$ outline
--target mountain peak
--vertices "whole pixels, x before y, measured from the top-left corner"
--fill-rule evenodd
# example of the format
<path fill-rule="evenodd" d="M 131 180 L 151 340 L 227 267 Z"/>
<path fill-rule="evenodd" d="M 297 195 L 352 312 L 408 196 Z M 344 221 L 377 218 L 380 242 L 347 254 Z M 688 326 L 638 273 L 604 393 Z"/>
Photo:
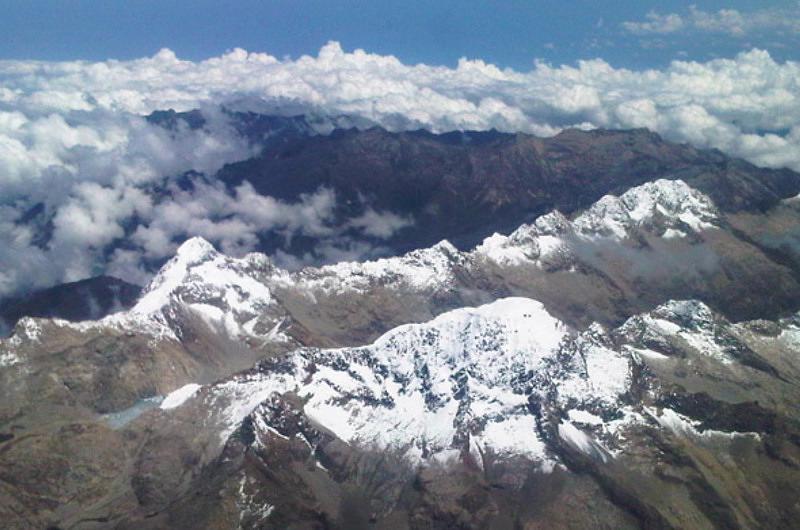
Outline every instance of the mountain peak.
<path fill-rule="evenodd" d="M 535 429 L 535 419 L 527 410 L 528 374 L 543 366 L 558 353 L 562 340 L 569 336 L 569 330 L 562 322 L 549 314 L 540 302 L 525 298 L 506 298 L 482 306 L 461 308 L 445 313 L 426 323 L 403 325 L 386 333 L 369 346 L 326 350 L 300 349 L 285 357 L 267 359 L 254 371 L 239 376 L 214 390 L 214 400 L 223 395 L 232 402 L 224 415 L 229 423 L 225 436 L 262 400 L 277 392 L 296 391 L 304 401 L 303 412 L 309 418 L 348 443 L 399 449 L 411 462 L 420 463 L 429 460 L 447 461 L 465 450 L 490 448 L 500 454 L 519 454 L 543 464 L 550 459 Z M 279 425 L 279 418 L 268 417 L 255 421 L 257 425 Z M 286 369 L 275 370 L 278 363 Z"/>
<path fill-rule="evenodd" d="M 152 313 L 158 311 L 168 303 L 171 294 L 184 280 L 192 266 L 208 261 L 219 255 L 215 248 L 208 241 L 201 237 L 192 237 L 184 242 L 177 250 L 176 255 L 164 265 L 145 290 L 143 295 L 132 311 L 139 313 Z"/>
<path fill-rule="evenodd" d="M 176 256 L 186 261 L 196 262 L 206 259 L 217 252 L 214 246 L 204 238 L 197 236 L 188 239 L 177 248 Z"/>
<path fill-rule="evenodd" d="M 448 254 L 454 254 L 458 253 L 457 248 L 451 243 L 448 240 L 444 239 L 433 245 L 432 249 Z"/>
<path fill-rule="evenodd" d="M 620 196 L 606 195 L 574 220 L 574 225 L 578 232 L 586 236 L 607 236 L 623 238 L 636 226 L 653 223 L 656 219 L 660 219 L 668 230 L 667 236 L 671 237 L 685 235 L 686 228 L 696 232 L 712 227 L 717 223 L 718 214 L 712 202 L 707 196 L 691 187 L 682 180 L 659 179 L 630 189 Z"/>

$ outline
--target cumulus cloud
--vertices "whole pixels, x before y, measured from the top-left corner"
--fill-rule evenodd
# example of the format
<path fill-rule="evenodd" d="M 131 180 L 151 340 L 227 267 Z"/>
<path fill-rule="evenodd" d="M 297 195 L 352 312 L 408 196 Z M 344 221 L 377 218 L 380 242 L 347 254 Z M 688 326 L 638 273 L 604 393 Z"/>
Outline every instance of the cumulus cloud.
<path fill-rule="evenodd" d="M 171 186 L 169 198 L 152 207 L 131 237 L 132 241 L 142 247 L 146 258 L 156 260 L 167 257 L 173 253 L 177 245 L 175 241 L 198 235 L 218 243 L 223 251 L 233 254 L 240 254 L 251 249 L 256 245 L 259 232 L 276 230 L 288 239 L 295 235 L 324 236 L 334 234 L 330 224 L 333 218 L 336 199 L 333 191 L 323 188 L 311 195 L 301 195 L 299 202 L 289 204 L 270 197 L 257 194 L 249 183 L 241 184 L 231 194 L 220 182 L 195 182 L 190 191 Z"/>
<path fill-rule="evenodd" d="M 685 31 L 690 31 L 725 34 L 736 37 L 742 37 L 761 32 L 800 32 L 800 5 L 786 8 L 767 8 L 744 12 L 734 9 L 721 9 L 715 12 L 703 10 L 692 4 L 684 15 L 676 13 L 663 14 L 653 11 L 648 13 L 643 21 L 627 21 L 622 23 L 622 27 L 628 32 L 637 35 L 661 35 Z"/>
<path fill-rule="evenodd" d="M 394 57 L 366 53 L 360 49 L 346 54 L 337 42 L 324 46 L 316 57 L 304 56 L 296 60 L 279 60 L 268 55 L 237 50 L 202 62 L 182 61 L 167 49 L 150 58 L 124 62 L 74 63 L 0 62 L 0 76 L 6 89 L 5 105 L 13 110 L 0 118 L 4 138 L 2 163 L 33 173 L 56 161 L 63 150 L 79 145 L 104 153 L 128 138 L 130 127 L 112 129 L 110 124 L 95 130 L 82 130 L 79 123 L 67 124 L 69 135 L 57 117 L 65 112 L 140 115 L 159 109 L 188 110 L 213 103 L 270 102 L 273 109 L 292 105 L 293 110 L 302 109 L 361 116 L 392 129 L 425 127 L 434 131 L 493 128 L 552 136 L 565 126 L 604 127 L 640 126 L 640 119 L 629 112 L 631 100 L 652 105 L 662 122 L 647 121 L 659 132 L 675 140 L 684 140 L 685 129 L 669 125 L 687 119 L 686 109 L 700 107 L 712 122 L 711 129 L 730 126 L 733 137 L 754 133 L 766 139 L 765 131 L 782 131 L 793 128 L 800 118 L 797 96 L 800 71 L 796 62 L 776 63 L 766 51 L 756 50 L 704 63 L 677 61 L 662 70 L 633 71 L 614 68 L 601 59 L 582 61 L 575 66 L 556 66 L 538 62 L 530 72 L 517 72 L 477 60 L 462 59 L 456 68 L 404 64 Z M 60 130 L 56 135 L 20 145 L 17 131 L 24 124 L 26 108 L 52 108 L 63 104 L 53 122 L 39 127 L 40 132 Z M 740 144 L 712 130 L 701 142 L 764 163 L 770 163 Z M 224 135 L 207 135 L 205 149 L 213 152 Z M 143 151 L 159 141 L 141 137 L 136 146 Z M 191 159 L 167 159 L 161 165 L 191 164 Z M 190 152 L 188 144 L 172 152 Z"/>
<path fill-rule="evenodd" d="M 231 190 L 218 182 L 196 175 L 189 186 L 169 183 L 166 196 L 139 212 L 138 225 L 126 241 L 133 248 L 117 249 L 112 256 L 107 269 L 110 274 L 143 281 L 149 276 L 145 264 L 160 262 L 173 255 L 180 242 L 192 236 L 200 236 L 215 243 L 223 252 L 233 255 L 241 255 L 258 247 L 260 234 L 273 233 L 283 238 L 288 247 L 297 236 L 308 236 L 322 241 L 314 250 L 295 257 L 283 251 L 276 253 L 277 260 L 288 268 L 296 268 L 304 264 L 329 262 L 384 254 L 390 250 L 382 246 L 354 240 L 351 236 L 352 229 L 374 240 L 386 240 L 401 229 L 414 223 L 412 219 L 387 212 L 378 212 L 367 206 L 363 214 L 344 222 L 337 222 L 337 198 L 334 191 L 323 187 L 310 194 L 301 194 L 297 202 L 287 202 L 258 194 L 247 181 Z M 120 217 L 127 218 L 132 212 L 121 212 Z M 107 227 L 111 223 L 99 223 Z"/>
<path fill-rule="evenodd" d="M 527 73 L 501 68 L 480 60 L 461 59 L 455 68 L 404 64 L 396 58 L 358 50 L 348 53 L 332 41 L 316 55 L 287 60 L 239 49 L 199 62 L 182 60 L 166 49 L 149 58 L 127 61 L 83 62 L 0 61 L 0 296 L 30 286 L 77 279 L 108 271 L 142 282 L 149 273 L 143 264 L 167 257 L 181 237 L 202 234 L 229 251 L 244 252 L 256 246 L 259 230 L 277 230 L 289 240 L 296 235 L 324 236 L 332 260 L 365 250 L 332 229 L 329 220 L 336 198 L 326 189 L 290 204 L 259 195 L 246 185 L 229 191 L 210 180 L 197 182 L 193 190 L 172 189 L 169 201 L 157 200 L 148 191 L 164 179 L 193 169 L 210 176 L 225 163 L 252 157 L 254 149 L 218 108 L 354 116 L 352 123 L 378 123 L 391 130 L 426 128 L 435 132 L 467 129 L 508 131 L 552 135 L 567 127 L 650 128 L 671 140 L 718 148 L 762 165 L 800 169 L 800 64 L 775 61 L 767 51 L 755 49 L 732 57 L 704 62 L 676 61 L 664 68 L 639 71 L 616 68 L 599 58 L 559 67 L 538 61 Z M 695 8 L 678 19 L 652 13 L 637 30 L 662 34 L 694 28 L 728 27 L 731 33 L 772 22 L 774 10 L 747 14 L 742 20 L 729 13 L 706 13 Z M 343 228 L 377 239 L 388 237 L 412 221 L 390 213 L 366 211 Z M 179 127 L 172 131 L 151 124 L 141 116 L 168 107 L 183 111 L 201 107 L 208 122 L 201 128 Z M 25 221 L 36 204 L 41 204 L 43 225 L 35 229 Z M 114 245 L 123 236 L 127 245 Z M 51 236 L 42 242 L 42 230 Z M 784 25 L 798 18 L 785 17 Z"/>
<path fill-rule="evenodd" d="M 401 216 L 390 212 L 386 212 L 380 213 L 371 208 L 367 208 L 365 213 L 349 221 L 346 225 L 360 231 L 367 235 L 383 239 L 389 238 L 396 232 L 413 224 L 413 220 L 405 216 Z"/>
<path fill-rule="evenodd" d="M 92 98 L 84 97 L 85 106 L 79 106 L 73 97 L 61 96 L 51 88 L 42 93 L 34 92 L 25 96 L 26 102 L 19 103 L 21 89 L 17 89 L 11 103 L 0 102 L 0 202 L 4 211 L 0 223 L 0 296 L 31 287 L 81 279 L 104 272 L 106 247 L 125 234 L 125 226 L 133 218 L 146 218 L 152 211 L 151 199 L 143 188 L 160 179 L 194 169 L 214 173 L 225 163 L 253 156 L 255 150 L 228 124 L 212 118 L 204 130 L 168 131 L 150 124 L 137 115 L 100 108 L 86 108 Z M 23 222 L 32 208 L 41 210 L 39 217 L 47 218 L 46 225 L 34 228 Z M 43 229 L 49 236 L 45 246 L 40 240 Z"/>

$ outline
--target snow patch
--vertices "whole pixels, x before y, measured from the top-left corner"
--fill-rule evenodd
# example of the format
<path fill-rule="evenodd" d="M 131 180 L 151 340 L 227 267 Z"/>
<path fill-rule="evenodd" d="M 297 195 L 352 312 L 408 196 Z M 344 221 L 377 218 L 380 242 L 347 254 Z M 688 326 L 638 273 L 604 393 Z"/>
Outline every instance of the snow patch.
<path fill-rule="evenodd" d="M 160 409 L 165 410 L 173 409 L 180 406 L 189 399 L 202 387 L 200 384 L 188 384 L 172 392 L 166 396 L 159 406 Z"/>
<path fill-rule="evenodd" d="M 464 259 L 464 255 L 446 240 L 430 248 L 415 250 L 402 256 L 363 262 L 343 262 L 322 267 L 318 269 L 308 268 L 297 273 L 277 276 L 275 282 L 293 284 L 306 289 L 318 289 L 328 293 L 341 293 L 349 291 L 365 292 L 373 285 L 391 284 L 416 291 L 429 291 L 439 289 L 451 283 L 454 279 L 453 267 Z"/>
<path fill-rule="evenodd" d="M 12 366 L 21 362 L 20 357 L 16 354 L 12 352 L 8 351 L 3 351 L 5 352 L 0 352 L 0 367 L 7 367 Z"/>
<path fill-rule="evenodd" d="M 562 421 L 558 427 L 558 431 L 559 437 L 571 447 L 590 457 L 598 459 L 603 462 L 607 462 L 609 457 L 608 451 L 584 432 L 576 427 L 569 421 Z"/>
<path fill-rule="evenodd" d="M 659 412 L 652 409 L 647 409 L 647 413 L 661 426 L 680 436 L 691 436 L 711 438 L 716 437 L 730 438 L 741 437 L 754 437 L 760 440 L 760 434 L 753 432 L 723 431 L 707 429 L 701 431 L 698 429 L 701 423 L 683 415 L 669 408 L 662 408 Z"/>
<path fill-rule="evenodd" d="M 586 411 L 582 410 L 573 409 L 568 412 L 569 419 L 573 422 L 578 423 L 582 423 L 590 425 L 601 425 L 603 422 L 602 418 L 596 415 Z"/>

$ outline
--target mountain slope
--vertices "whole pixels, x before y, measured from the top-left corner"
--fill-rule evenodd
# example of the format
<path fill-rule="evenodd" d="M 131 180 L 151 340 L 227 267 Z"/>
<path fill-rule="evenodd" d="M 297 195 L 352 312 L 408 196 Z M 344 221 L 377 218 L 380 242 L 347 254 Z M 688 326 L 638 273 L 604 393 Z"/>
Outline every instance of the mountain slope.
<path fill-rule="evenodd" d="M 670 302 L 609 332 L 596 325 L 581 333 L 568 329 L 533 300 L 514 298 L 473 309 L 457 309 L 424 324 L 397 327 L 367 347 L 330 350 L 301 350 L 259 364 L 256 368 L 201 390 L 159 419 L 174 424 L 199 414 L 221 434 L 221 455 L 198 474 L 193 485 L 160 482 L 158 476 L 147 479 L 146 509 L 159 513 L 151 522 L 134 517 L 129 527 L 232 525 L 236 520 L 246 527 L 281 528 L 321 524 L 339 528 L 375 526 L 379 528 L 513 528 L 561 521 L 565 524 L 628 527 L 755 527 L 791 525 L 798 515 L 794 503 L 781 501 L 781 488 L 797 488 L 800 425 L 793 402 L 798 396 L 798 329 L 796 321 L 731 324 L 696 301 Z M 177 486 L 182 501 L 162 509 L 151 491 Z M 553 513 L 590 490 L 595 511 L 585 506 L 568 515 Z M 532 506 L 530 500 L 542 495 L 540 488 L 556 490 Z M 192 499 L 205 498 L 199 511 Z"/>
<path fill-rule="evenodd" d="M 784 492 L 795 492 L 799 432 L 797 425 L 798 285 L 790 246 L 796 200 L 785 200 L 763 213 L 726 211 L 684 181 L 663 178 L 609 197 L 569 217 L 555 210 L 505 236 L 495 234 L 467 253 L 445 241 L 394 258 L 285 271 L 259 253 L 231 259 L 198 237 L 185 242 L 129 310 L 88 322 L 23 318 L 0 346 L 0 455 L 2 516 L 22 527 L 232 527 L 357 527 L 370 520 L 390 528 L 510 528 L 540 524 L 673 527 L 724 525 L 732 527 L 787 526 L 798 514 Z M 38 476 L 60 477 L 44 487 Z M 732 324 L 743 318 L 769 318 Z"/>
<path fill-rule="evenodd" d="M 322 187 L 333 189 L 339 198 L 336 223 L 361 214 L 364 207 L 414 218 L 414 225 L 399 232 L 386 243 L 400 252 L 448 239 L 460 248 L 469 248 L 494 231 L 507 231 L 555 208 L 568 214 L 592 204 L 604 195 L 624 193 L 627 189 L 659 178 L 682 179 L 709 195 L 725 211 L 764 209 L 800 191 L 800 177 L 789 170 L 764 170 L 714 151 L 700 151 L 689 146 L 669 143 L 649 131 L 588 131 L 568 130 L 550 139 L 498 133 L 450 133 L 438 136 L 425 132 L 391 133 L 378 128 L 363 130 L 336 131 L 330 135 L 297 140 L 278 149 L 267 148 L 259 157 L 223 167 L 217 177 L 232 187 L 248 181 L 260 193 L 287 200 L 311 193 Z"/>
<path fill-rule="evenodd" d="M 24 359 L 29 353 L 58 373 L 63 345 L 70 344 L 77 350 L 105 351 L 109 346 L 90 346 L 107 334 L 124 343 L 146 342 L 147 347 L 134 346 L 136 363 L 161 357 L 160 350 L 181 351 L 181 371 L 157 372 L 127 379 L 118 362 L 102 373 L 112 378 L 88 394 L 123 407 L 177 383 L 207 381 L 246 367 L 259 358 L 299 346 L 344 346 L 368 343 L 396 325 L 429 320 L 448 309 L 484 303 L 503 296 L 523 296 L 541 300 L 552 314 L 574 328 L 584 328 L 594 321 L 615 327 L 631 316 L 672 299 L 699 298 L 730 318 L 776 317 L 797 310 L 800 288 L 792 263 L 777 261 L 734 227 L 708 197 L 680 181 L 660 180 L 635 188 L 619 197 L 608 196 L 572 220 L 555 211 L 505 236 L 492 235 L 471 252 L 461 252 L 446 242 L 399 257 L 361 263 L 345 263 L 291 273 L 274 266 L 264 255 L 251 254 L 239 260 L 222 255 L 202 239 L 190 239 L 154 279 L 133 308 L 93 323 L 71 324 L 60 321 L 22 321 L 13 339 L 5 342 L 3 357 Z M 791 201 L 780 207 L 781 215 L 795 215 Z M 24 341 L 30 329 L 36 329 L 36 340 Z"/>

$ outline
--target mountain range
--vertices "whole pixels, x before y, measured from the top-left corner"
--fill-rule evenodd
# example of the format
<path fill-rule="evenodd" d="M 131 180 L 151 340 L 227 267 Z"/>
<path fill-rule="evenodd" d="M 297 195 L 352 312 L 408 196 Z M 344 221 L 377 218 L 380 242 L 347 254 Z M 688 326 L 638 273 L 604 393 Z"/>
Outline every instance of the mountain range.
<path fill-rule="evenodd" d="M 185 174 L 150 189 L 163 202 L 201 182 L 216 182 L 233 191 L 246 183 L 258 194 L 291 203 L 324 188 L 337 198 L 325 233 L 287 238 L 279 229 L 258 234 L 257 252 L 231 257 L 201 237 L 187 238 L 142 289 L 107 276 L 20 297 L 2 309 L 12 331 L 0 343 L 0 518 L 14 528 L 324 528 L 439 529 L 462 528 L 790 528 L 797 525 L 800 476 L 800 198 L 800 175 L 787 170 L 762 169 L 713 151 L 668 143 L 649 131 L 567 131 L 548 139 L 497 133 L 393 133 L 342 117 L 325 119 L 235 114 L 239 132 L 262 147 L 258 157 L 226 166 L 216 175 Z M 330 260 L 318 251 L 332 234 L 373 248 L 370 259 Z M 204 127 L 203 113 L 161 112 L 148 118 L 164 128 Z M 310 256 L 315 265 L 284 268 L 275 252 Z M 389 214 L 396 222 L 391 230 L 371 229 Z M 47 227 L 46 211 L 30 222 Z M 131 245 L 132 224 L 119 246 Z"/>

